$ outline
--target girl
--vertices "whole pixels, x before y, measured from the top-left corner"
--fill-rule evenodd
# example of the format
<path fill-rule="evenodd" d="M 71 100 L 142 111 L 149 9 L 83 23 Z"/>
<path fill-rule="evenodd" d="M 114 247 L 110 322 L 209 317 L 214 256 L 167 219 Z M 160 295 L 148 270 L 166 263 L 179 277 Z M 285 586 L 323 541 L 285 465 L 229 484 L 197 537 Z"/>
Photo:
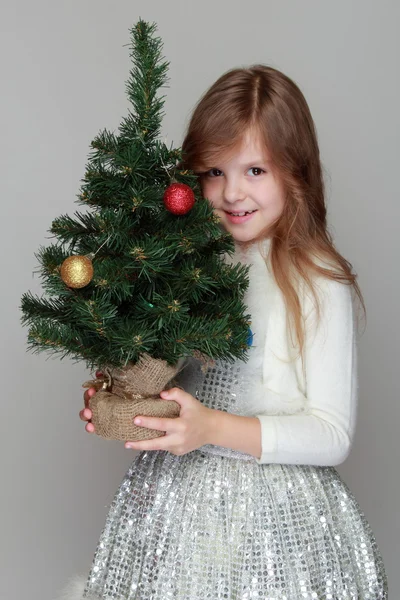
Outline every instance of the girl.
<path fill-rule="evenodd" d="M 294 82 L 274 68 L 258 65 L 226 72 L 208 91 L 195 108 L 183 145 L 185 165 L 198 173 L 204 196 L 212 202 L 221 224 L 235 239 L 235 254 L 224 259 L 250 264 L 250 283 L 245 301 L 252 317 L 253 342 L 248 363 L 218 361 L 204 373 L 192 358 L 179 377 L 179 386 L 160 395 L 181 404 L 179 419 L 140 418 L 141 426 L 166 432 L 165 436 L 125 445 L 141 451 L 133 461 L 111 505 L 89 574 L 64 596 L 69 599 L 114 600 L 248 600 L 255 598 L 282 600 L 375 600 L 388 598 L 387 579 L 379 547 L 367 521 L 351 491 L 334 468 L 348 458 L 354 437 L 357 407 L 357 348 L 353 292 L 365 307 L 351 264 L 336 250 L 327 227 L 323 180 L 315 127 L 304 97 Z M 84 393 L 86 407 L 80 414 L 89 432 L 94 432 L 89 403 L 93 388 Z"/>

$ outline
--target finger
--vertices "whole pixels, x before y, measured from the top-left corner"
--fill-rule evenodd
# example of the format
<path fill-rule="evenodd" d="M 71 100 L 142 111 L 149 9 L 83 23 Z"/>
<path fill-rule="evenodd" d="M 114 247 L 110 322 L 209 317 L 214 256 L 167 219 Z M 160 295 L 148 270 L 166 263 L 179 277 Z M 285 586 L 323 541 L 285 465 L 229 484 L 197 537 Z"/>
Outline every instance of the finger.
<path fill-rule="evenodd" d="M 85 427 L 85 430 L 89 433 L 93 433 L 95 432 L 95 428 L 93 424 L 91 423 L 87 423 Z"/>
<path fill-rule="evenodd" d="M 82 412 L 83 416 L 84 419 L 89 421 L 92 417 L 92 411 L 90 409 L 84 408 Z"/>
<path fill-rule="evenodd" d="M 188 398 L 191 396 L 181 388 L 177 387 L 174 387 L 168 390 L 164 390 L 160 393 L 160 397 L 165 400 L 174 400 L 181 404 L 183 402 Z"/>
<path fill-rule="evenodd" d="M 97 390 L 93 387 L 88 389 L 84 392 L 84 402 L 85 408 L 88 408 L 89 410 L 89 402 L 91 397 L 95 395 L 96 391 Z"/>
<path fill-rule="evenodd" d="M 80 410 L 79 415 L 80 419 L 84 421 L 89 421 L 92 417 L 92 411 L 89 409 L 85 409 L 87 408 Z"/>
<path fill-rule="evenodd" d="M 136 441 L 128 441 L 124 444 L 126 449 L 132 449 L 140 451 L 147 450 L 166 450 L 169 442 L 166 437 L 162 437 L 148 440 Z"/>
<path fill-rule="evenodd" d="M 176 423 L 176 419 L 164 418 L 151 417 L 143 416 L 138 416 L 134 418 L 134 424 L 143 427 L 160 431 L 169 432 L 173 430 Z"/>
<path fill-rule="evenodd" d="M 84 416 L 84 411 L 87 409 L 83 409 L 79 412 L 79 416 L 81 420 L 85 421 L 89 420 Z"/>
<path fill-rule="evenodd" d="M 162 391 L 167 393 L 167 394 L 171 393 L 173 395 L 178 394 L 182 392 L 187 393 L 182 387 L 176 386 Z"/>

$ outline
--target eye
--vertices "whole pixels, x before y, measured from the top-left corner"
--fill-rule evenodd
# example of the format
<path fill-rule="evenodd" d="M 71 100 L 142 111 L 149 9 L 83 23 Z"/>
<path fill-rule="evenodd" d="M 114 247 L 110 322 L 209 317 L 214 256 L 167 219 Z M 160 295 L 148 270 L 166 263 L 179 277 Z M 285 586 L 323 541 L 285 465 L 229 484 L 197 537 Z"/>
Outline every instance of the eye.
<path fill-rule="evenodd" d="M 211 177 L 219 177 L 222 173 L 222 171 L 218 169 L 214 168 L 211 169 L 205 173 L 206 176 Z"/>
<path fill-rule="evenodd" d="M 258 176 L 265 172 L 265 170 L 258 167 L 251 167 L 248 172 L 252 172 L 253 177 L 254 176 Z"/>

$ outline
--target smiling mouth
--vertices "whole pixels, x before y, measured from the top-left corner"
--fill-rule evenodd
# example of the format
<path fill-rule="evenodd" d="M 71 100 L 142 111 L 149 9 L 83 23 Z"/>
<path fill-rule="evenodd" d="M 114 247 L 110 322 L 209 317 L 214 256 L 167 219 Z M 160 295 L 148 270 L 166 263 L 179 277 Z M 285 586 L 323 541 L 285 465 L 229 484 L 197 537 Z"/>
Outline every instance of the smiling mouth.
<path fill-rule="evenodd" d="M 255 210 L 239 212 L 236 212 L 224 211 L 233 216 L 244 216 L 249 214 L 253 214 L 251 213 L 256 212 L 256 208 Z"/>

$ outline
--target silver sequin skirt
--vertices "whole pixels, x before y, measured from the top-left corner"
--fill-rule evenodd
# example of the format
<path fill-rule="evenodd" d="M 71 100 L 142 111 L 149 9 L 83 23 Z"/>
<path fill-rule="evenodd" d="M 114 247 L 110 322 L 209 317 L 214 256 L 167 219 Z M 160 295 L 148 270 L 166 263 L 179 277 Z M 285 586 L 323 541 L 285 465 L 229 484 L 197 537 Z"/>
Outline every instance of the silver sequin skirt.
<path fill-rule="evenodd" d="M 275 600 L 380 600 L 388 598 L 387 580 L 381 554 L 370 526 L 351 492 L 334 467 L 268 464 L 226 456 L 199 449 L 179 457 L 165 451 L 145 451 L 136 456 L 113 499 L 95 554 L 82 598 L 93 600 L 248 600 L 252 599 Z"/>

